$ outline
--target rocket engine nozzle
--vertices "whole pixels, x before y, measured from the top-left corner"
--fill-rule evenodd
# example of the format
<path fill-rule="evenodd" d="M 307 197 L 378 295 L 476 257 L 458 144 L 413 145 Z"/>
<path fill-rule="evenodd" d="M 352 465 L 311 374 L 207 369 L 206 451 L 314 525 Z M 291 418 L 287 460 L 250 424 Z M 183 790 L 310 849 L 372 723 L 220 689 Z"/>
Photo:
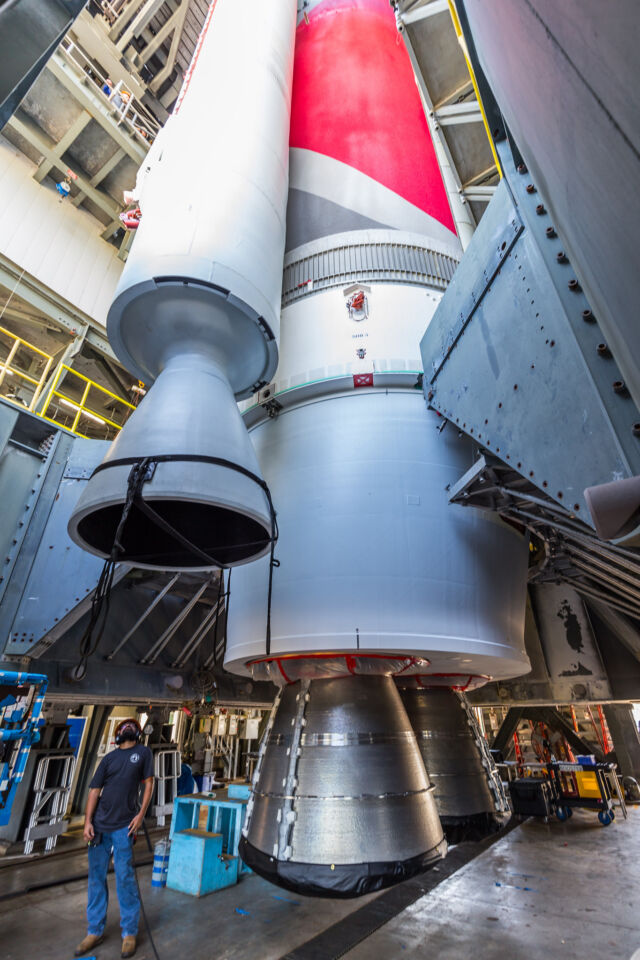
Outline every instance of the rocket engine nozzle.
<path fill-rule="evenodd" d="M 432 866 L 444 856 L 446 847 L 430 784 L 409 722 L 391 676 L 361 676 L 295 682 L 284 688 L 273 722 L 265 733 L 240 848 L 242 859 L 256 872 L 278 885 L 307 895 L 350 898 L 393 885 Z"/>
<path fill-rule="evenodd" d="M 451 843 L 482 839 L 504 826 L 511 814 L 510 806 L 496 767 L 487 748 L 482 745 L 482 736 L 470 716 L 464 695 L 443 687 L 421 687 L 413 684 L 414 677 L 397 680 L 402 701 L 417 738 L 419 749 L 435 785 L 435 801 L 447 840 Z M 426 676 L 421 679 L 427 684 L 430 677 Z"/>
<path fill-rule="evenodd" d="M 72 515 L 68 531 L 75 542 L 96 555 L 149 568 L 194 570 L 245 563 L 269 551 L 274 528 L 273 507 L 225 371 L 210 355 L 187 353 L 174 356 L 112 445 L 107 456 L 88 483 Z M 136 466 L 145 472 L 135 476 Z"/>

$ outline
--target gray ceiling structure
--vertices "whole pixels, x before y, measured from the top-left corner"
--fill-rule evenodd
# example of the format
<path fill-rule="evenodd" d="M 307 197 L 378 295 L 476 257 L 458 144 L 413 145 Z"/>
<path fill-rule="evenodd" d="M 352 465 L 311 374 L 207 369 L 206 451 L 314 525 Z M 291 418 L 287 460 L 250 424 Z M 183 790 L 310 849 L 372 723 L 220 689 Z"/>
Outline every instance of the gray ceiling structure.
<path fill-rule="evenodd" d="M 468 243 L 499 181 L 499 172 L 467 62 L 455 28 L 447 0 L 398 0 L 394 3 L 397 24 L 410 57 L 440 166 L 457 230 L 464 248 Z"/>

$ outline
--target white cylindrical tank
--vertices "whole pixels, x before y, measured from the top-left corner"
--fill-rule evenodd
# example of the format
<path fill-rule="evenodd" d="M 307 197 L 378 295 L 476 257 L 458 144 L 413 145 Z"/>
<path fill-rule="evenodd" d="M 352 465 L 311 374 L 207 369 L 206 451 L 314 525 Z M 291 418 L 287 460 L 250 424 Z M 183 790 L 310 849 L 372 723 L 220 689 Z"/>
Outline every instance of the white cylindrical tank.
<path fill-rule="evenodd" d="M 449 504 L 447 491 L 473 464 L 471 445 L 427 408 L 421 390 L 404 387 L 342 389 L 330 394 L 332 377 L 325 378 L 323 394 L 304 398 L 304 389 L 273 395 L 292 404 L 253 428 L 250 434 L 278 511 L 279 537 L 271 607 L 271 650 L 264 648 L 269 559 L 260 560 L 234 575 L 229 617 L 226 667 L 234 672 L 262 674 L 261 660 L 322 652 L 399 653 L 429 661 L 414 672 L 450 676 L 451 685 L 467 685 L 467 676 L 483 679 L 514 676 L 530 668 L 523 644 L 524 607 L 528 554 L 525 536 L 492 515 Z M 409 357 L 401 357 L 412 328 L 425 323 L 429 298 L 423 289 L 375 286 L 369 294 L 370 321 L 353 322 L 333 291 L 307 298 L 306 304 L 333 350 L 341 327 L 361 332 L 369 326 L 375 355 L 375 324 L 389 332 L 392 307 L 404 319 L 395 346 L 408 378 Z M 283 361 L 289 354 L 290 311 L 292 339 L 300 343 L 302 303 L 282 311 Z M 297 354 L 307 377 L 314 337 L 309 336 L 310 355 Z M 275 384 L 290 380 L 283 362 Z M 374 374 L 374 382 L 392 378 L 392 371 Z M 345 348 L 341 371 L 351 365 Z"/>
<path fill-rule="evenodd" d="M 490 515 L 450 505 L 447 492 L 473 464 L 474 447 L 427 407 L 423 394 L 419 342 L 454 271 L 460 249 L 411 68 L 387 0 L 313 0 L 301 10 L 297 31 L 291 130 L 291 164 L 280 361 L 274 380 L 242 408 L 278 517 L 277 567 L 264 558 L 235 570 L 231 584 L 225 666 L 233 672 L 274 680 L 282 689 L 261 744 L 240 853 L 256 872 L 290 889 L 326 896 L 353 896 L 397 882 L 429 867 L 444 850 L 424 759 L 400 697 L 391 696 L 392 679 L 412 674 L 424 683 L 461 688 L 527 671 L 523 634 L 528 548 L 523 534 Z"/>
<path fill-rule="evenodd" d="M 202 568 L 246 562 L 268 550 L 273 530 L 269 500 L 234 400 L 249 396 L 272 378 L 276 367 L 288 179 L 288 144 L 296 0 L 217 0 L 211 7 L 175 109 L 152 149 L 140 196 L 142 218 L 108 318 L 108 337 L 118 357 L 142 382 L 157 382 L 118 436 L 95 477 L 90 480 L 69 525 L 70 534 L 83 548 L 110 557 L 123 511 L 132 467 L 145 458 L 155 463 L 143 484 L 143 499 L 150 509 L 141 509 L 138 496 L 118 537 L 117 559 L 157 568 Z"/>

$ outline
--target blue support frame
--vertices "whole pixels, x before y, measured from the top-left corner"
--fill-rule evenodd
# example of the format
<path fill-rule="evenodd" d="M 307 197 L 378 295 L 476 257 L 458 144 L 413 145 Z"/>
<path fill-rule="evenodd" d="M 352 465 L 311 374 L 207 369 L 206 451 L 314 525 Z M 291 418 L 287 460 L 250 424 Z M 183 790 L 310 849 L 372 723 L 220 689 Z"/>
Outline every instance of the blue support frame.
<path fill-rule="evenodd" d="M 0 762 L 0 826 L 4 826 L 9 822 L 14 798 L 19 784 L 23 777 L 31 746 L 39 740 L 39 727 L 42 722 L 41 714 L 48 681 L 47 676 L 23 672 L 0 670 L 0 691 L 5 695 L 0 701 L 0 746 L 4 755 Z M 25 687 L 32 688 L 33 694 L 30 700 L 21 704 L 17 703 L 18 697 Z M 6 692 L 8 688 L 15 688 L 16 695 Z M 8 744 L 16 744 L 18 749 L 11 749 Z"/>

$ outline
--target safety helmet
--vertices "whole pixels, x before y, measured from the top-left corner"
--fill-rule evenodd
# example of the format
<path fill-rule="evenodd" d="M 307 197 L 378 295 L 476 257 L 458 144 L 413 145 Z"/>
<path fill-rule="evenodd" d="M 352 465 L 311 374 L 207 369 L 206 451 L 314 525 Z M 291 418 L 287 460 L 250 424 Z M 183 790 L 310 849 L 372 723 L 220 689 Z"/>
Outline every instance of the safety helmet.
<path fill-rule="evenodd" d="M 119 745 L 124 742 L 129 741 L 139 742 L 142 738 L 142 731 L 138 721 L 134 718 L 124 718 L 117 726 L 115 732 L 115 744 Z"/>

